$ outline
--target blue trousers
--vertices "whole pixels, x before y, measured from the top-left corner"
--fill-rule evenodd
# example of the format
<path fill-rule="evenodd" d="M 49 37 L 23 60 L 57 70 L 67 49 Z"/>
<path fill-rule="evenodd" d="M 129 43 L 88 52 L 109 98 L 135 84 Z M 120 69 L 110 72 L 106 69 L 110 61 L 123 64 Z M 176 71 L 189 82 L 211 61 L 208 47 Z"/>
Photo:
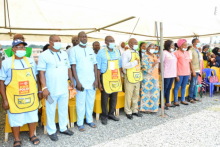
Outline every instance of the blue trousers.
<path fill-rule="evenodd" d="M 169 103 L 170 92 L 173 82 L 174 78 L 164 78 L 164 95 L 166 98 L 166 103 Z"/>
<path fill-rule="evenodd" d="M 58 107 L 59 125 L 60 131 L 63 132 L 67 130 L 68 118 L 68 107 L 69 97 L 69 93 L 67 93 L 62 95 L 56 96 L 51 96 L 54 101 L 52 104 L 49 104 L 47 100 L 46 101 L 46 105 L 47 123 L 47 131 L 49 135 L 56 133 L 57 129 L 56 130 L 55 120 L 56 106 L 58 102 Z"/>
<path fill-rule="evenodd" d="M 175 79 L 174 95 L 174 102 L 178 102 L 178 92 L 181 85 L 181 101 L 185 101 L 185 96 L 186 86 L 189 79 L 189 75 L 187 76 L 179 76 L 179 81 L 178 83 Z"/>
<path fill-rule="evenodd" d="M 92 116 L 94 104 L 95 97 L 96 91 L 92 89 L 86 89 L 82 92 L 77 90 L 76 101 L 77 117 L 77 124 L 78 126 L 82 126 L 84 123 L 84 119 L 86 113 L 86 119 L 87 123 L 89 123 L 93 122 L 93 116 Z"/>
<path fill-rule="evenodd" d="M 196 73 L 196 77 L 193 77 L 191 73 L 191 78 L 189 90 L 189 99 L 195 99 L 195 93 L 198 80 L 198 77 L 199 73 Z"/>

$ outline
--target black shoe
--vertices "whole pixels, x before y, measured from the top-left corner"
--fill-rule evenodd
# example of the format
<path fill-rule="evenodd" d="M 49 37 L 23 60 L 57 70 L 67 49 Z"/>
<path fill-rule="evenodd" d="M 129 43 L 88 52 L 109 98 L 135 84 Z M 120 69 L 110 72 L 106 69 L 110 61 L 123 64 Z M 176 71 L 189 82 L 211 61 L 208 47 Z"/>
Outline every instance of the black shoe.
<path fill-rule="evenodd" d="M 165 110 L 169 110 L 169 109 L 166 105 L 164 108 Z"/>
<path fill-rule="evenodd" d="M 59 132 L 62 134 L 71 136 L 75 133 L 67 129 L 67 130 L 63 132 Z"/>
<path fill-rule="evenodd" d="M 49 138 L 53 141 L 57 141 L 58 139 L 57 134 L 55 133 L 51 135 L 49 135 Z"/>
<path fill-rule="evenodd" d="M 107 119 L 102 119 L 101 121 L 103 125 L 107 125 Z"/>
<path fill-rule="evenodd" d="M 131 114 L 134 115 L 138 117 L 142 117 L 143 115 L 138 112 L 134 113 Z"/>
<path fill-rule="evenodd" d="M 130 114 L 126 114 L 127 118 L 131 120 L 133 119 L 133 116 Z"/>
<path fill-rule="evenodd" d="M 107 118 L 114 120 L 115 121 L 119 121 L 120 119 L 116 117 L 113 115 L 114 116 L 110 116 Z"/>

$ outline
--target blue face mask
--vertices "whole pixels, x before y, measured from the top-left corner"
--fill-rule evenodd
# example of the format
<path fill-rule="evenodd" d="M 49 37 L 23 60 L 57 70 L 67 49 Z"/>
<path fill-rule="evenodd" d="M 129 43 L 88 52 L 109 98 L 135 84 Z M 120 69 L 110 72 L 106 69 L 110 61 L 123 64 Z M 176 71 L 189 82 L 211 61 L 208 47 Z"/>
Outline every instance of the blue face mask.
<path fill-rule="evenodd" d="M 109 46 L 107 46 L 111 49 L 114 49 L 115 45 L 115 43 L 109 43 Z"/>
<path fill-rule="evenodd" d="M 201 46 L 200 42 L 199 44 L 198 42 L 196 46 L 197 48 Z"/>
<path fill-rule="evenodd" d="M 16 56 L 20 58 L 25 56 L 26 52 L 27 51 L 21 50 L 17 50 L 15 54 Z"/>
<path fill-rule="evenodd" d="M 133 49 L 136 50 L 138 49 L 138 45 L 133 45 Z"/>
<path fill-rule="evenodd" d="M 59 42 L 54 42 L 54 44 L 53 48 L 57 50 L 60 50 L 61 46 L 61 43 Z"/>
<path fill-rule="evenodd" d="M 155 50 L 154 53 L 158 53 L 158 50 Z"/>
<path fill-rule="evenodd" d="M 85 44 L 81 42 L 79 44 L 83 46 L 86 46 L 87 44 L 86 42 Z"/>
<path fill-rule="evenodd" d="M 143 50 L 142 48 L 142 53 L 145 53 L 146 51 L 147 50 Z"/>

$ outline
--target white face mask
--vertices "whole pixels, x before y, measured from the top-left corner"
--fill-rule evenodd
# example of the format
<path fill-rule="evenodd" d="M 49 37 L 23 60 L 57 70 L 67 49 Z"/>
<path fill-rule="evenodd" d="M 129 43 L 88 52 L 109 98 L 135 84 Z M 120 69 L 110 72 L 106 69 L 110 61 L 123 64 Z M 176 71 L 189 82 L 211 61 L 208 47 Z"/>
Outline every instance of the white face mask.
<path fill-rule="evenodd" d="M 150 49 L 150 51 L 149 52 L 153 54 L 155 51 L 155 49 Z"/>
<path fill-rule="evenodd" d="M 169 50 L 172 52 L 175 50 L 172 48 Z"/>
<path fill-rule="evenodd" d="M 183 48 L 183 51 L 186 51 L 187 49 L 188 48 Z"/>

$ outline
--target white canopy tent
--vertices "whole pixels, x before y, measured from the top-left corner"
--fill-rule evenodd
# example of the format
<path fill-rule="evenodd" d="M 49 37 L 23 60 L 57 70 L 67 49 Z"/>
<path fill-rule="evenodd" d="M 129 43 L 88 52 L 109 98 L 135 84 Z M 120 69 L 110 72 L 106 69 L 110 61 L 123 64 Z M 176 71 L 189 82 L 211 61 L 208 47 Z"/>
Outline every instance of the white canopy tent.
<path fill-rule="evenodd" d="M 138 41 L 145 40 L 156 40 L 156 32 L 155 21 L 159 22 L 163 22 L 164 30 L 164 39 L 190 38 L 195 36 L 206 37 L 211 35 L 215 36 L 220 34 L 220 20 L 214 16 L 214 8 L 219 2 L 216 0 L 212 0 L 204 2 L 197 0 L 185 0 L 185 2 L 173 0 L 137 0 L 133 2 L 124 0 L 113 0 L 106 2 L 102 0 L 85 0 L 82 2 L 74 0 L 18 0 L 2 0 L 0 3 L 0 28 L 0 40 L 11 40 L 12 36 L 11 34 L 19 33 L 24 34 L 27 41 L 48 41 L 49 36 L 52 34 L 57 34 L 61 36 L 63 42 L 69 43 L 72 35 L 76 35 L 81 31 L 86 31 L 89 37 L 89 41 L 102 40 L 108 35 L 112 35 L 116 41 L 127 41 L 131 36 L 136 38 Z"/>
<path fill-rule="evenodd" d="M 220 20 L 214 14 L 215 6 L 220 6 L 219 0 L 211 0 L 207 1 L 195 0 L 186 0 L 182 1 L 178 0 L 138 0 L 134 1 L 120 0 L 113 0 L 109 1 L 99 0 L 85 0 L 83 1 L 73 0 L 3 0 L 0 3 L 0 30 L 0 40 L 12 40 L 12 35 L 16 33 L 20 33 L 24 35 L 27 41 L 48 41 L 51 34 L 58 34 L 61 38 L 62 42 L 70 42 L 71 35 L 76 35 L 81 31 L 85 31 L 88 35 L 90 41 L 99 40 L 103 40 L 107 35 L 111 35 L 115 38 L 116 42 L 121 40 L 126 41 L 131 37 L 135 37 L 138 41 L 147 40 L 155 41 L 157 38 L 155 22 L 160 22 L 160 32 L 157 33 L 160 37 L 160 43 L 163 44 L 163 39 L 174 39 L 183 38 L 215 36 L 220 34 Z M 163 95 L 163 62 L 161 62 L 161 81 L 161 100 L 162 108 L 164 108 Z M 164 109 L 162 109 L 162 116 L 164 116 Z M 163 57 L 163 51 L 161 51 L 161 57 Z"/>

